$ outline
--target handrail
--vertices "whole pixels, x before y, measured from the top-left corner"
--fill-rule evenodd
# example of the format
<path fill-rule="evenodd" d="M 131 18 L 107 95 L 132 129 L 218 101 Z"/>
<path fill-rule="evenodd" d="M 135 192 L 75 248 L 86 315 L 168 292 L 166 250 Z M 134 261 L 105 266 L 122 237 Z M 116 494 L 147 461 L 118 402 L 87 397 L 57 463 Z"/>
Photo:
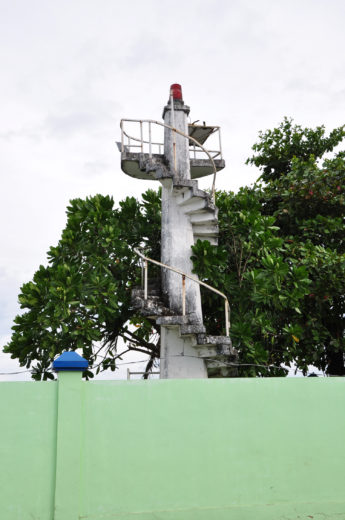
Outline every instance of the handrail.
<path fill-rule="evenodd" d="M 123 129 L 123 134 L 128 138 L 132 140 L 137 141 L 141 143 L 148 144 L 150 144 L 150 142 L 143 139 L 141 139 L 128 135 L 126 131 L 124 130 Z M 160 146 L 164 146 L 164 143 L 155 142 L 151 142 L 152 145 Z M 120 120 L 123 121 L 133 121 L 131 120 Z M 135 145 L 130 145 L 133 146 Z"/>
<path fill-rule="evenodd" d="M 146 144 L 150 144 L 150 141 L 132 136 L 127 133 L 123 128 L 122 130 L 124 135 L 129 139 L 133 141 L 136 141 L 140 143 Z M 219 155 L 221 155 L 221 150 L 208 150 L 209 153 L 214 153 L 217 155 L 213 157 L 213 159 Z M 155 142 L 151 141 L 151 145 L 154 145 L 159 147 L 163 147 L 165 143 L 161 142 Z M 129 146 L 134 147 L 142 147 L 139 145 L 132 145 L 132 144 Z M 131 120 L 125 119 L 121 121 L 129 121 L 133 122 L 135 120 Z M 142 122 L 147 122 L 147 120 L 142 120 Z M 221 127 L 216 127 L 214 128 L 218 129 Z M 190 137 L 189 135 L 189 139 L 192 139 L 191 135 Z M 126 146 L 124 143 L 123 147 L 125 148 Z M 200 146 L 201 147 L 202 146 L 198 144 L 198 146 Z"/>
<path fill-rule="evenodd" d="M 135 141 L 141 142 L 145 144 L 150 144 L 150 141 L 145 140 L 145 139 L 134 137 L 130 135 L 121 127 L 124 135 L 128 138 Z M 121 122 L 138 122 L 140 123 L 145 122 L 149 122 L 153 123 L 157 122 L 157 124 L 163 124 L 157 121 L 151 120 L 142 120 L 126 119 L 122 119 Z M 152 145 L 160 146 L 164 146 L 164 142 L 151 142 Z M 188 135 L 188 139 L 190 139 L 196 142 L 198 146 L 202 147 L 202 145 L 190 135 Z M 214 126 L 215 131 L 220 130 L 220 126 Z M 215 150 L 212 152 L 219 154 L 222 152 L 219 150 Z M 173 128 L 175 127 L 170 127 L 167 125 L 165 125 L 169 128 Z M 178 132 L 177 128 L 176 131 Z M 183 135 L 186 136 L 186 134 Z"/>
<path fill-rule="evenodd" d="M 219 295 L 225 300 L 225 326 L 226 336 L 229 336 L 230 324 L 230 307 L 228 299 L 226 295 L 217 289 L 202 281 L 192 275 L 185 273 L 181 270 L 175 267 L 173 267 L 152 259 L 142 254 L 137 248 L 133 248 L 134 252 L 142 259 L 144 260 L 144 271 L 145 269 L 144 278 L 144 300 L 147 300 L 148 292 L 148 261 L 154 264 L 172 271 L 182 276 L 182 313 L 185 317 L 185 277 L 193 281 Z"/>
<path fill-rule="evenodd" d="M 212 201 L 215 202 L 215 190 L 216 176 L 217 172 L 216 167 L 214 160 L 207 149 L 202 146 L 196 139 L 188 135 L 172 126 L 166 124 L 159 121 L 148 119 L 121 119 L 120 123 L 121 133 L 121 151 L 124 152 L 124 148 L 123 135 L 124 135 L 130 139 L 136 140 L 142 143 L 147 143 L 150 145 L 150 151 L 149 156 L 152 157 L 151 148 L 152 144 L 158 145 L 161 143 L 152 143 L 151 140 L 147 141 L 141 140 L 130 136 L 124 131 L 123 126 L 123 122 L 134 122 L 142 124 L 143 123 L 149 123 L 149 131 L 151 135 L 151 124 L 156 124 L 165 128 L 167 128 L 193 142 L 205 152 L 212 164 L 214 172 L 213 175 L 212 190 L 211 188 Z"/>

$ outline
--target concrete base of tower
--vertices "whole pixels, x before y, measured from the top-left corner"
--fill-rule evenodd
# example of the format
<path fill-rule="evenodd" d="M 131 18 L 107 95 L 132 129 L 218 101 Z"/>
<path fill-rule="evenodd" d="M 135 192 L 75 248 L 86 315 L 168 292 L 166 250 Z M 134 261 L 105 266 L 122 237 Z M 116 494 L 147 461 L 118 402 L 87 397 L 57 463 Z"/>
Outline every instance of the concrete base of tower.
<path fill-rule="evenodd" d="M 180 337 L 179 326 L 173 327 L 169 327 L 161 326 L 161 349 L 160 372 L 160 378 L 165 379 L 206 378 L 208 377 L 205 363 L 203 359 L 198 357 L 193 345 L 193 336 Z"/>

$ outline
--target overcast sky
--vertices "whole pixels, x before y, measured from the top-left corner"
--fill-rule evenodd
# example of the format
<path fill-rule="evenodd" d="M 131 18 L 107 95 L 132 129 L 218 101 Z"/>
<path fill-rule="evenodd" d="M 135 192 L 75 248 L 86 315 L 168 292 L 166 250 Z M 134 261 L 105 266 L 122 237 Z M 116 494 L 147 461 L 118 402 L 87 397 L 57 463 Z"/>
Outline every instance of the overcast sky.
<path fill-rule="evenodd" d="M 0 335 L 1 345 L 8 341 L 13 318 L 19 309 L 17 301 L 20 286 L 31 279 L 38 266 L 46 263 L 46 250 L 57 242 L 65 223 L 65 209 L 70 199 L 99 193 L 112 195 L 116 201 L 133 194 L 139 197 L 144 190 L 157 184 L 128 178 L 120 169 L 120 156 L 114 143 L 120 137 L 119 122 L 122 117 L 160 119 L 172 83 L 182 83 L 184 99 L 191 108 L 192 121 L 199 119 L 221 126 L 224 157 L 228 166 L 218 177 L 217 187 L 232 190 L 255 181 L 258 172 L 244 164 L 259 130 L 275 127 L 286 114 L 302 125 L 324 124 L 328 130 L 345 123 L 345 2 L 341 0 L 243 0 L 175 1 L 154 0 L 123 2 L 112 0 L 0 0 L 0 88 L 1 110 L 0 146 L 1 182 Z M 18 366 L 2 355 L 0 359 L 0 373 L 14 371 Z M 208 179 L 202 181 L 201 187 L 209 187 Z"/>

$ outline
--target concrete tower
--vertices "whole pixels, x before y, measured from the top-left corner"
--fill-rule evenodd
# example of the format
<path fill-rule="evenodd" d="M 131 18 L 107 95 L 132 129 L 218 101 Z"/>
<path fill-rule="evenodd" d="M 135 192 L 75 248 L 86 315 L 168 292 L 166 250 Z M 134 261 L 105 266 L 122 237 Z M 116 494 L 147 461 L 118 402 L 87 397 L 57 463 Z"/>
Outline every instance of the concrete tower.
<path fill-rule="evenodd" d="M 200 151 L 204 150 L 203 144 L 209 135 L 220 129 L 203 125 L 188 125 L 189 107 L 184 104 L 181 86 L 176 84 L 171 86 L 169 100 L 163 111 L 164 124 L 150 120 L 138 120 L 140 127 L 140 138 L 132 138 L 124 129 L 124 123 L 129 120 L 122 121 L 121 164 L 123 171 L 133 177 L 159 180 L 162 186 L 162 218 L 161 263 L 175 269 L 175 271 L 162 266 L 162 283 L 160 295 L 137 289 L 133 291 L 133 304 L 145 315 L 155 319 L 161 330 L 161 349 L 160 378 L 194 378 L 219 377 L 229 375 L 231 371 L 231 362 L 237 357 L 228 336 L 207 336 L 203 322 L 200 288 L 196 275 L 192 274 L 191 247 L 199 239 L 205 239 L 216 245 L 218 236 L 217 215 L 218 211 L 208 193 L 198 189 L 196 178 L 214 173 L 214 168 L 221 170 L 225 166 L 220 150 L 215 158 L 210 159 L 210 153 L 201 159 L 196 157 L 196 148 Z M 151 134 L 152 125 L 164 126 L 164 146 L 159 146 L 159 152 L 163 147 L 164 153 L 154 153 L 152 148 L 159 144 L 152 141 Z M 149 141 L 143 138 L 143 123 L 149 124 Z M 194 145 L 194 157 L 190 157 L 190 144 Z M 129 145 L 123 144 L 127 136 Z M 145 152 L 148 145 L 149 153 Z"/>

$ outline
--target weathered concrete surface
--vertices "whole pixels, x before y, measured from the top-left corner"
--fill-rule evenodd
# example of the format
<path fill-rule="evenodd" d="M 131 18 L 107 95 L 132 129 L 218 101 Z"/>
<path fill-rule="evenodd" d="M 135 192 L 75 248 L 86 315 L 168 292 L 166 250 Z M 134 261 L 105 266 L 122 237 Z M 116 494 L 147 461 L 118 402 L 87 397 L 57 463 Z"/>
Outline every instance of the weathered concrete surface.
<path fill-rule="evenodd" d="M 182 211 L 189 216 L 190 223 L 191 221 L 194 240 L 194 244 L 199 240 L 208 240 L 213 245 L 217 245 L 219 232 L 217 216 L 218 216 L 218 210 L 212 201 L 208 193 L 198 188 L 197 181 L 191 180 L 188 185 L 186 181 L 180 182 L 180 184 L 174 186 L 174 192 L 178 194 L 177 201 Z"/>
<path fill-rule="evenodd" d="M 173 179 L 162 180 L 162 225 L 161 248 L 161 263 L 175 267 L 188 274 L 192 273 L 191 247 L 194 243 L 194 239 L 192 225 L 188 217 L 180 210 L 178 202 L 178 195 L 174 187 L 185 180 L 190 183 L 189 143 L 187 139 L 165 127 L 164 132 L 164 153 L 166 161 L 173 175 Z M 168 270 L 163 270 L 162 277 L 162 284 L 163 294 L 174 314 L 182 314 L 182 281 L 181 276 Z M 165 107 L 163 113 L 164 123 L 188 134 L 188 125 L 187 116 L 190 110 L 181 101 L 175 100 L 173 104 L 173 112 L 170 103 Z M 186 313 L 190 315 L 191 321 L 202 323 L 202 316 L 200 290 L 198 284 L 186 279 Z"/>
<path fill-rule="evenodd" d="M 191 178 L 190 173 L 189 140 L 183 136 L 172 131 L 168 128 L 164 128 L 164 155 L 169 165 L 170 169 L 173 173 L 176 184 L 180 180 Z M 164 123 L 188 135 L 188 121 L 187 117 L 190 110 L 181 100 L 173 100 L 173 112 L 171 109 L 171 103 L 169 99 L 169 103 L 164 107 L 163 114 Z"/>
<path fill-rule="evenodd" d="M 238 360 L 237 352 L 232 346 L 230 338 L 226 336 L 215 336 L 207 335 L 205 327 L 200 323 L 190 323 L 190 316 L 171 315 L 171 309 L 165 306 L 160 295 L 160 291 L 149 286 L 147 297 L 145 301 L 143 288 L 132 289 L 131 302 L 132 308 L 140 313 L 140 315 L 152 319 L 165 330 L 174 331 L 171 335 L 161 338 L 161 378 L 179 378 L 186 377 L 183 373 L 183 365 L 188 372 L 188 377 L 194 377 L 194 365 L 200 363 L 193 360 L 200 357 L 204 362 L 208 377 L 237 376 L 236 364 Z M 201 377 L 198 370 L 195 377 Z M 217 361 L 216 365 L 209 362 Z"/>
<path fill-rule="evenodd" d="M 191 323 L 190 317 L 188 315 L 184 316 L 180 315 L 171 316 L 161 317 L 156 320 L 159 325 L 167 327 L 173 327 L 180 326 L 180 332 L 182 336 L 189 336 L 198 334 L 205 333 L 206 329 L 202 323 Z"/>
<path fill-rule="evenodd" d="M 153 180 L 158 180 L 165 176 L 172 177 L 172 172 L 164 172 L 164 174 L 151 167 L 158 163 L 165 165 L 163 154 L 152 154 L 152 160 L 149 159 L 149 153 L 134 153 L 127 150 L 121 154 L 121 168 L 123 172 L 130 176 L 138 179 Z M 198 159 L 190 158 L 190 164 L 191 178 L 196 179 L 214 174 L 213 168 L 208 159 Z M 217 172 L 225 168 L 225 160 L 214 159 Z"/>
<path fill-rule="evenodd" d="M 173 174 L 173 179 L 161 179 L 162 189 L 162 223 L 161 256 L 163 264 L 175 267 L 187 274 L 192 274 L 191 248 L 197 239 L 208 239 L 216 244 L 218 233 L 216 209 L 207 193 L 202 190 L 198 189 L 197 182 L 191 179 L 188 139 L 165 128 L 164 152 L 166 161 Z M 193 347 L 196 343 L 196 336 L 186 337 L 180 327 L 170 327 L 161 323 L 161 378 L 200 378 L 207 377 L 207 370 L 205 364 Z M 182 315 L 183 300 L 182 276 L 168 270 L 163 270 L 162 275 L 163 296 L 173 314 Z M 195 282 L 186 278 L 185 283 L 185 307 L 188 320 L 187 326 L 196 326 L 199 332 L 203 332 L 203 322 L 200 290 L 200 286 Z M 170 103 L 165 107 L 163 115 L 165 124 L 176 128 L 188 135 L 188 125 L 187 116 L 190 110 L 180 101 L 173 101 L 173 111 Z M 198 215 L 211 214 L 211 218 L 191 219 L 191 214 Z M 188 351 L 188 357 L 183 352 Z"/>
<path fill-rule="evenodd" d="M 206 367 L 208 377 L 236 377 L 238 372 L 237 366 L 238 360 L 238 352 L 232 345 L 230 337 L 224 336 L 217 336 L 207 335 L 205 328 L 202 324 L 190 324 L 188 316 L 161 316 L 156 319 L 156 323 L 161 325 L 161 330 L 173 330 L 178 331 L 164 339 L 173 343 L 174 353 L 172 362 L 170 365 L 166 352 L 170 352 L 170 347 L 167 349 L 166 345 L 163 345 L 167 362 L 163 366 L 168 374 L 173 373 L 181 374 L 181 363 L 186 363 L 181 359 L 176 359 L 184 353 L 185 344 L 182 340 L 189 339 L 188 346 L 192 348 L 193 357 L 198 357 L 203 359 Z M 164 379 L 164 372 L 162 377 Z"/>
<path fill-rule="evenodd" d="M 192 274 L 193 265 L 190 258 L 192 253 L 191 247 L 194 243 L 193 225 L 190 221 L 189 217 L 180 207 L 178 201 L 178 196 L 175 191 L 171 180 L 162 181 L 162 221 L 161 260 L 164 264 L 175 267 L 188 274 Z M 163 270 L 162 277 L 162 286 L 164 299 L 169 302 L 169 306 L 174 314 L 182 314 L 182 276 L 169 270 Z M 192 280 L 186 279 L 186 314 L 189 316 L 192 323 L 202 323 L 202 316 L 200 290 L 199 285 Z"/>
<path fill-rule="evenodd" d="M 160 370 L 160 377 L 163 379 L 180 379 L 191 378 L 195 379 L 202 378 L 207 378 L 207 370 L 203 359 L 199 357 L 194 348 L 194 341 L 192 337 L 180 337 L 179 326 L 171 327 L 161 326 L 161 347 Z"/>
<path fill-rule="evenodd" d="M 206 240 L 217 246 L 219 233 L 217 217 L 218 211 L 208 193 L 198 188 L 198 182 L 192 179 L 191 163 L 199 176 L 214 173 L 210 160 L 190 159 L 187 117 L 189 113 L 189 107 L 185 106 L 182 99 L 170 99 L 163 112 L 164 124 L 164 155 L 157 154 L 131 153 L 127 147 L 121 154 L 123 170 L 128 174 L 138 178 L 147 178 L 159 180 L 162 186 L 161 262 L 195 278 L 191 258 L 193 245 L 199 240 Z M 221 375 L 228 376 L 234 367 L 229 368 L 229 362 L 236 358 L 230 342 L 219 339 L 206 340 L 203 322 L 200 288 L 198 282 L 162 267 L 162 290 L 161 295 L 150 294 L 145 301 L 142 292 L 132 291 L 132 306 L 144 316 L 156 319 L 156 323 L 161 325 L 161 378 L 205 378 L 208 372 L 214 377 Z M 216 168 L 222 168 L 226 165 L 223 160 L 215 160 Z M 174 132 L 171 128 L 183 132 L 184 136 Z M 218 362 L 213 366 L 208 365 L 210 360 Z"/>
<path fill-rule="evenodd" d="M 171 309 L 165 306 L 161 298 L 161 296 L 153 294 L 149 292 L 146 301 L 144 298 L 144 290 L 140 289 L 133 289 L 131 295 L 131 305 L 133 309 L 140 312 L 140 315 L 150 318 L 155 319 L 160 316 L 171 316 Z"/>

